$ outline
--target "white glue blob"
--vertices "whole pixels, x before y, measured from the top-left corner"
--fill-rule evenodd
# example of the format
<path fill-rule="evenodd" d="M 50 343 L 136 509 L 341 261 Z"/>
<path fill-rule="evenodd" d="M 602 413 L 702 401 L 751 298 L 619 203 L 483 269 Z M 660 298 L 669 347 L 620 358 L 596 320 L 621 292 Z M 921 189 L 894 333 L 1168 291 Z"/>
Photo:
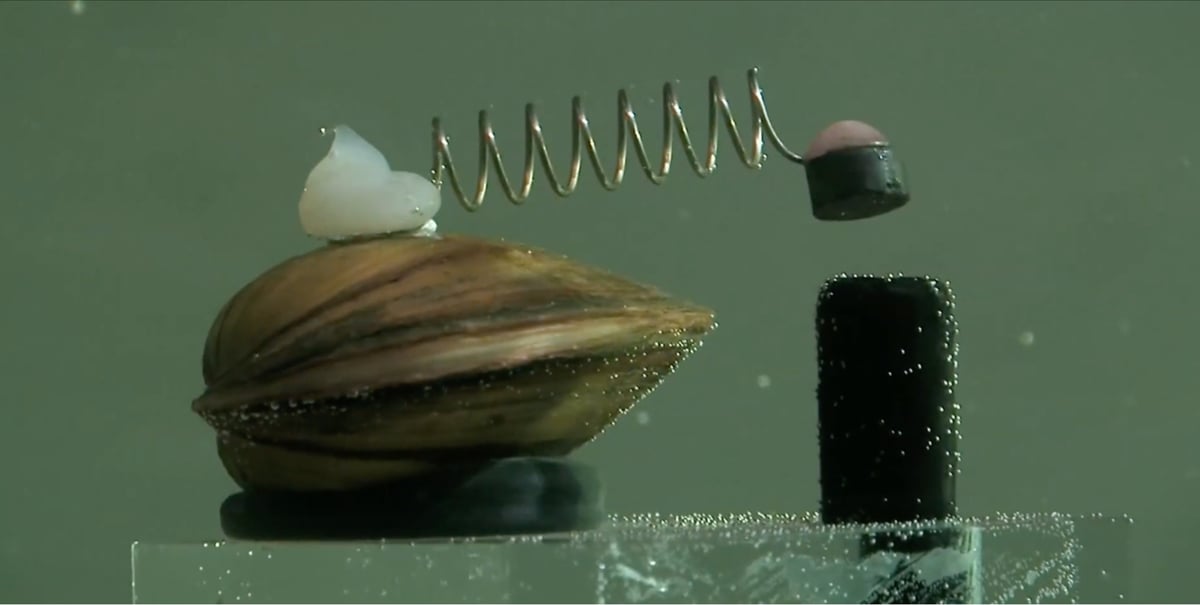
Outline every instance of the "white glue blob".
<path fill-rule="evenodd" d="M 310 171 L 299 204 L 301 226 L 309 235 L 330 240 L 412 231 L 431 232 L 436 228 L 432 220 L 440 207 L 440 192 L 429 179 L 419 174 L 391 170 L 382 153 L 346 125 L 339 125 L 333 129 L 334 137 L 329 153 Z"/>

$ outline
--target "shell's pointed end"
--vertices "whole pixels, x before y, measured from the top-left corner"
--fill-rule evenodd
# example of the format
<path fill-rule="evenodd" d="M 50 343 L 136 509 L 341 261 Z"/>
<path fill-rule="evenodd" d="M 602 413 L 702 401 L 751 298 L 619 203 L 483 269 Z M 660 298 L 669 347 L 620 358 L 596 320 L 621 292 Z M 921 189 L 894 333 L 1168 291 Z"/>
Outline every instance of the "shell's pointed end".
<path fill-rule="evenodd" d="M 901 164 L 896 158 L 888 139 L 876 128 L 862 121 L 844 120 L 832 124 L 820 132 L 809 145 L 804 155 L 813 213 L 818 220 L 842 221 L 868 218 L 889 212 L 905 205 L 910 199 Z"/>
<path fill-rule="evenodd" d="M 382 153 L 347 125 L 340 124 L 330 128 L 321 128 L 321 135 L 333 137 L 329 151 L 311 171 L 307 179 L 299 204 L 300 221 L 305 232 L 311 236 L 332 241 L 355 239 L 401 233 L 427 235 L 435 224 L 433 220 L 441 205 L 440 191 L 427 177 L 416 173 L 392 170 Z"/>

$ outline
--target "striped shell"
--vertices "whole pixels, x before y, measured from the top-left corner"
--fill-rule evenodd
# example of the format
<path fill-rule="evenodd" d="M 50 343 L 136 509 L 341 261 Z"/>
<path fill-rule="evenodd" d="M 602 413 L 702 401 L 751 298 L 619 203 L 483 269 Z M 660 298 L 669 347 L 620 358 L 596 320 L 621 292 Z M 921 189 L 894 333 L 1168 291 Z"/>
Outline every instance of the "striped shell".
<path fill-rule="evenodd" d="M 563 456 L 592 439 L 665 379 L 714 326 L 711 310 L 672 299 L 650 287 L 532 248 L 459 236 L 386 238 L 326 246 L 277 265 L 243 288 L 222 309 L 210 330 L 202 362 L 206 390 L 192 408 L 218 431 L 218 452 L 229 474 L 244 488 L 308 491 L 362 488 L 442 469 L 477 465 L 497 458 L 522 455 Z"/>

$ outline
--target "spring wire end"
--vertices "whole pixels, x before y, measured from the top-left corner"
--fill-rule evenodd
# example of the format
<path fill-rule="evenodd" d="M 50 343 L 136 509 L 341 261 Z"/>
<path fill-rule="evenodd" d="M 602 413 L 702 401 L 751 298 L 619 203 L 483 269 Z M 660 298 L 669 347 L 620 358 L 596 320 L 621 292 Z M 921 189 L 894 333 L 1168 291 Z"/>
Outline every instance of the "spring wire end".
<path fill-rule="evenodd" d="M 610 176 L 602 163 L 580 95 L 572 99 L 572 151 L 565 182 L 554 168 L 535 107 L 532 103 L 526 105 L 524 166 L 519 187 L 514 187 L 504 164 L 487 110 L 479 113 L 479 140 L 478 171 L 474 196 L 467 195 L 454 163 L 447 135 L 440 118 L 433 118 L 433 157 L 432 182 L 440 188 L 447 177 L 455 195 L 466 210 L 476 212 L 482 205 L 487 191 L 490 163 L 494 163 L 500 184 L 507 198 L 514 204 L 523 204 L 531 192 L 536 161 L 538 157 L 552 188 L 559 197 L 567 197 L 577 189 L 585 152 L 603 189 L 616 190 L 625 179 L 630 140 L 645 175 L 655 185 L 663 184 L 670 171 L 674 148 L 674 136 L 677 132 L 692 170 L 702 178 L 715 171 L 720 127 L 724 122 L 743 165 L 751 169 L 760 169 L 764 159 L 764 134 L 775 149 L 787 159 L 803 164 L 803 158 L 786 147 L 772 126 L 766 107 L 763 91 L 758 81 L 758 68 L 751 68 L 747 75 L 752 111 L 751 137 L 749 150 L 743 141 L 725 93 L 715 75 L 709 82 L 708 144 L 702 157 L 695 151 L 674 86 L 670 81 L 663 85 L 663 141 L 657 167 L 653 167 L 627 91 L 622 88 L 618 93 L 619 130 L 617 138 L 616 161 Z"/>

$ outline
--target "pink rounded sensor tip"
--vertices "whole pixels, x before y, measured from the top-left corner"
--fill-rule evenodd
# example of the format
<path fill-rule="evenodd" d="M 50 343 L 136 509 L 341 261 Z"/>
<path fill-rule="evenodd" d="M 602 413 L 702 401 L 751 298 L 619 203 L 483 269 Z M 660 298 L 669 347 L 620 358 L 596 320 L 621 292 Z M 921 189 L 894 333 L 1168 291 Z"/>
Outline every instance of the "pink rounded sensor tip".
<path fill-rule="evenodd" d="M 858 147 L 886 143 L 887 139 L 881 132 L 872 126 L 863 122 L 850 120 L 845 120 L 833 123 L 818 134 L 809 145 L 804 155 L 805 160 L 811 160 L 830 152 L 852 147 Z"/>

